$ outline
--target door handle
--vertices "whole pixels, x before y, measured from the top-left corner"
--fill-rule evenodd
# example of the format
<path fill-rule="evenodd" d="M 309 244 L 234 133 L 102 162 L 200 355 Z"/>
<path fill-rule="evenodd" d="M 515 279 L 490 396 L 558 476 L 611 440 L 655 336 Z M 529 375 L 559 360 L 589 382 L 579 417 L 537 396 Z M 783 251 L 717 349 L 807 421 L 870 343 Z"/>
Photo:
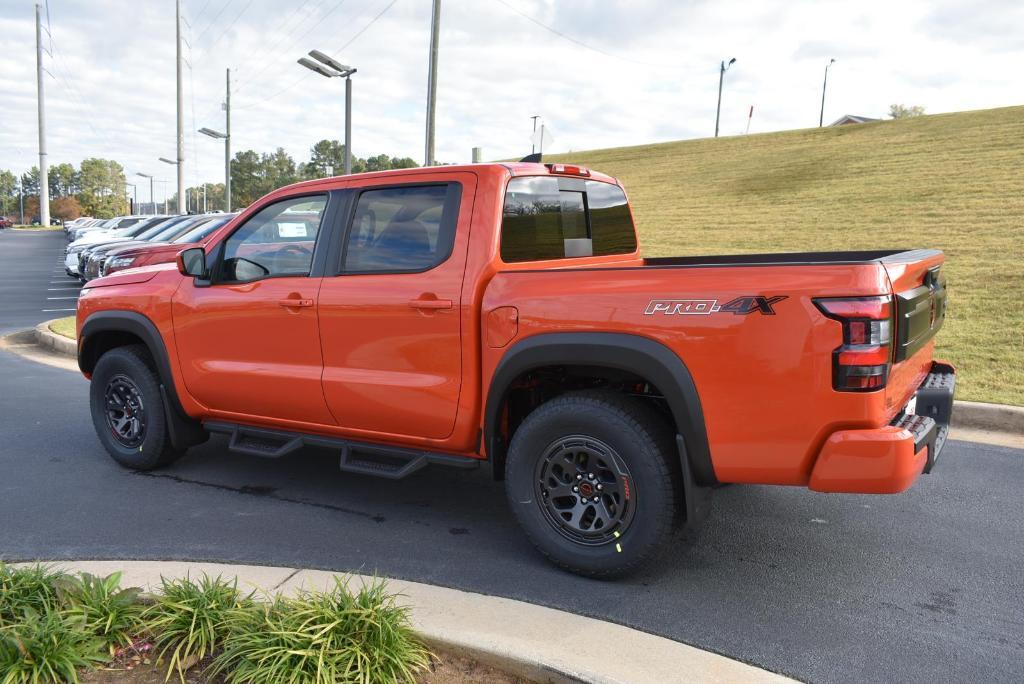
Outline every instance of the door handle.
<path fill-rule="evenodd" d="M 451 309 L 453 305 L 451 300 L 432 299 L 420 298 L 418 299 L 410 300 L 409 304 L 411 307 L 423 310 L 438 310 Z"/>
<path fill-rule="evenodd" d="M 294 299 L 286 298 L 278 301 L 280 306 L 289 308 L 312 307 L 313 305 L 313 299 Z"/>

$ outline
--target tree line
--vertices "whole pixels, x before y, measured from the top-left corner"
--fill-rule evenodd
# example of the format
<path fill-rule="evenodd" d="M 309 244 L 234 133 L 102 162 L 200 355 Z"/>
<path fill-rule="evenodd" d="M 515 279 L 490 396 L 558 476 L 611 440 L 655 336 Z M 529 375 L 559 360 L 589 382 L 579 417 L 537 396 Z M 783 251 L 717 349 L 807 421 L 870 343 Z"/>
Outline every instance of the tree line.
<path fill-rule="evenodd" d="M 48 183 L 51 216 L 64 220 L 71 220 L 83 215 L 98 217 L 111 217 L 128 212 L 125 191 L 126 178 L 123 167 L 117 161 L 100 158 L 90 158 L 82 161 L 77 168 L 68 162 L 51 165 L 48 169 Z M 34 166 L 27 172 L 18 177 L 9 170 L 0 169 L 0 214 L 20 218 L 20 196 L 23 191 L 25 220 L 30 221 L 39 214 L 40 173 L 38 167 Z"/>
<path fill-rule="evenodd" d="M 71 220 L 80 216 L 107 218 L 128 213 L 130 209 L 128 187 L 124 166 L 110 159 L 91 158 L 82 161 L 78 168 L 68 162 L 53 165 L 48 168 L 48 179 L 51 216 L 64 220 Z M 345 145 L 337 140 L 324 139 L 311 146 L 309 160 L 297 163 L 282 147 L 271 153 L 260 153 L 252 149 L 236 152 L 231 163 L 232 209 L 244 208 L 260 197 L 278 188 L 295 182 L 343 174 Z M 39 169 L 34 166 L 19 178 L 11 171 L 0 169 L 0 215 L 19 217 L 19 179 L 24 191 L 24 207 L 26 222 L 39 215 Z M 352 173 L 418 167 L 414 159 L 381 154 L 364 158 L 352 156 Z M 214 210 L 224 208 L 224 183 L 220 182 L 189 187 L 187 193 L 189 211 L 203 210 L 203 194 L 205 188 L 207 209 Z M 148 195 L 148 191 L 144 191 L 145 179 L 137 179 L 139 194 Z M 176 206 L 177 192 L 168 197 L 168 206 Z"/>
<path fill-rule="evenodd" d="M 323 139 L 311 147 L 309 160 L 297 163 L 282 147 L 270 153 L 259 153 L 252 149 L 236 152 L 231 161 L 232 209 L 244 208 L 260 197 L 278 188 L 300 181 L 339 175 L 344 172 L 345 145 L 341 141 Z M 352 173 L 418 167 L 417 163 L 409 157 L 395 157 L 384 154 L 364 158 L 352 156 Z M 208 209 L 222 209 L 224 204 L 224 183 L 205 183 L 206 203 Z M 202 208 L 204 185 L 188 187 L 189 206 Z M 176 203 L 177 192 L 171 196 L 170 203 Z"/>

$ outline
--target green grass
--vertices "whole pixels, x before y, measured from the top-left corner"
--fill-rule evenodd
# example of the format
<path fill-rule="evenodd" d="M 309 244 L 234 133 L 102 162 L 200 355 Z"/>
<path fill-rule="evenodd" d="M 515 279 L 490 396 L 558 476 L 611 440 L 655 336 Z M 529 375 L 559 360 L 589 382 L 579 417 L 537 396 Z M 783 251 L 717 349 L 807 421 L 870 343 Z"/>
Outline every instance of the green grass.
<path fill-rule="evenodd" d="M 352 593 L 344 581 L 336 578 L 333 590 L 325 592 L 306 592 L 293 599 L 278 598 L 255 611 L 243 612 L 210 670 L 214 674 L 223 674 L 229 683 L 274 684 L 281 682 L 311 682 L 396 684 L 415 681 L 416 673 L 429 668 L 430 652 L 414 637 L 406 608 L 397 605 L 394 596 L 387 593 L 385 582 L 376 582 Z"/>
<path fill-rule="evenodd" d="M 76 339 L 76 316 L 69 316 L 51 321 L 49 325 L 50 330 L 54 333 L 72 339 Z"/>
<path fill-rule="evenodd" d="M 615 176 L 625 184 L 638 222 L 645 256 L 925 247 L 945 250 L 950 296 L 949 315 L 937 339 L 937 353 L 958 365 L 958 398 L 1024 405 L 1024 204 L 1024 107 L 1011 107 L 829 128 L 689 141 L 553 155 L 551 161 L 573 161 Z"/>
<path fill-rule="evenodd" d="M 243 614 L 252 608 L 251 597 L 242 595 L 234 582 L 229 582 L 219 577 L 213 578 L 204 575 L 200 580 L 163 578 L 159 599 L 143 615 L 147 630 L 155 635 L 154 644 L 157 657 L 168 661 L 167 678 L 176 673 L 184 683 L 183 672 L 220 648 L 230 632 L 233 623 L 237 622 L 240 610 Z"/>
<path fill-rule="evenodd" d="M 20 225 L 15 225 L 11 228 L 16 231 L 39 232 L 61 231 L 64 230 L 64 226 L 42 226 Z"/>

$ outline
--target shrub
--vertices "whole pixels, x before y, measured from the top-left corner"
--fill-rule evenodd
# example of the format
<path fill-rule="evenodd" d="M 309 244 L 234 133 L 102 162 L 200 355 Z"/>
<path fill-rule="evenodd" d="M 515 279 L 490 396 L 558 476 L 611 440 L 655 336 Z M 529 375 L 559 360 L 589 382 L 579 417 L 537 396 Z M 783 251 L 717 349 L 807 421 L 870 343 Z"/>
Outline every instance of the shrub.
<path fill-rule="evenodd" d="M 77 577 L 70 577 L 59 583 L 60 597 L 68 617 L 79 619 L 85 630 L 102 640 L 112 657 L 118 647 L 132 644 L 132 637 L 140 631 L 143 607 L 139 601 L 140 588 L 120 589 L 121 572 L 117 572 L 105 578 L 101 578 L 85 573 Z"/>
<path fill-rule="evenodd" d="M 162 590 L 155 603 L 144 611 L 143 618 L 147 630 L 154 635 L 154 645 L 157 658 L 162 659 L 169 654 L 167 678 L 176 672 L 182 680 L 185 671 L 221 647 L 228 634 L 232 620 L 237 620 L 239 611 L 245 612 L 252 609 L 251 595 L 241 596 L 236 583 L 204 575 L 197 583 L 189 579 L 171 580 L 162 577 Z"/>
<path fill-rule="evenodd" d="M 57 610 L 59 606 L 58 585 L 66 578 L 65 574 L 54 570 L 49 566 L 38 564 L 31 567 L 12 567 L 0 562 L 0 626 L 21 620 L 26 610 L 31 610 L 40 613 Z"/>
<path fill-rule="evenodd" d="M 52 610 L 41 613 L 31 608 L 25 608 L 17 622 L 0 628 L 0 681 L 4 684 L 35 684 L 43 682 L 78 682 L 77 671 L 83 668 L 92 667 L 106 660 L 102 640 L 88 633 L 77 619 Z"/>
<path fill-rule="evenodd" d="M 259 610 L 236 613 L 231 633 L 211 668 L 211 674 L 224 676 L 228 682 L 245 682 L 255 684 L 287 682 L 413 682 L 416 673 L 429 666 L 430 653 L 415 637 L 410 626 L 407 609 L 397 605 L 394 596 L 388 595 L 384 582 L 375 582 L 352 595 L 343 581 L 336 578 L 334 590 L 323 593 L 305 592 L 295 599 L 277 598 Z"/>

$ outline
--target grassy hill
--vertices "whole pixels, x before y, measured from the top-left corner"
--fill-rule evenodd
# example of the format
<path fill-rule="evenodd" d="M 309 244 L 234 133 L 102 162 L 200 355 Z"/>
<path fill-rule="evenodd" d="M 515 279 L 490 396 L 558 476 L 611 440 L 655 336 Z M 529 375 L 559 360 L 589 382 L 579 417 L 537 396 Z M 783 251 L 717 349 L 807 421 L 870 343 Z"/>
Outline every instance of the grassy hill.
<path fill-rule="evenodd" d="M 938 338 L 939 354 L 952 360 L 959 368 L 958 398 L 1024 405 L 1024 106 L 839 127 L 689 141 L 553 155 L 551 161 L 573 161 L 621 178 L 633 204 L 646 256 L 785 251 L 935 247 L 946 251 L 950 294 L 949 316 Z"/>

